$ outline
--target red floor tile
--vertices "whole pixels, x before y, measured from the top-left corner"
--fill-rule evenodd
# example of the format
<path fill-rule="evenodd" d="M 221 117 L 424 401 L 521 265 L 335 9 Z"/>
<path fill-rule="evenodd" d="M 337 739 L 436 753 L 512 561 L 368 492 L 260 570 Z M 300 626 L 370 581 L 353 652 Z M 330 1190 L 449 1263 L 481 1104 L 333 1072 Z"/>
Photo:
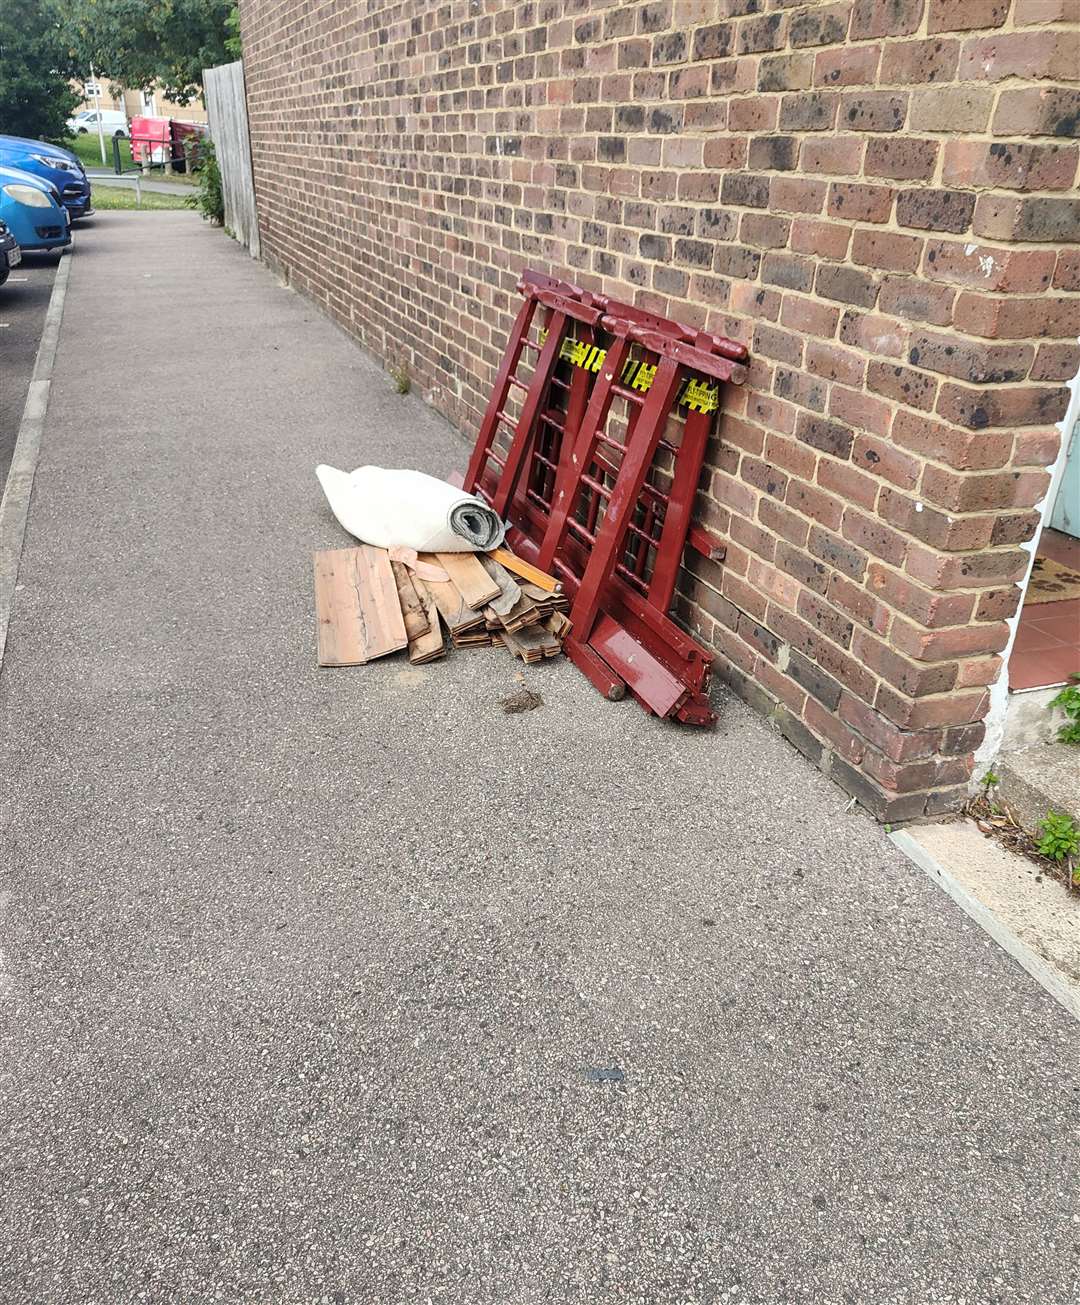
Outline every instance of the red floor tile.
<path fill-rule="evenodd" d="M 1014 651 L 1009 661 L 1009 685 L 1013 690 L 1048 686 L 1066 682 L 1071 674 L 1080 673 L 1080 648 L 1062 647 L 1056 650 L 1032 652 Z"/>
<path fill-rule="evenodd" d="M 1065 643 L 1080 646 L 1080 616 L 1056 615 L 1036 618 L 1036 626 L 1041 631 L 1055 636 Z M 1055 612 L 1056 604 L 1046 605 L 1048 613 Z"/>
<path fill-rule="evenodd" d="M 1041 603 L 1025 601 L 1022 611 L 1022 620 L 1033 619 L 1037 620 L 1047 617 L 1071 616 L 1080 623 L 1080 598 L 1073 598 Z"/>
<path fill-rule="evenodd" d="M 1013 647 L 1014 653 L 1033 653 L 1067 646 L 1066 642 L 1055 635 L 1047 632 L 1037 625 L 1030 622 L 1021 622 Z"/>
<path fill-rule="evenodd" d="M 1022 609 L 1008 669 L 1010 688 L 1017 689 L 1042 687 L 1065 682 L 1071 673 L 1080 673 L 1080 598 L 1070 598 L 1043 603 L 1025 603 Z M 1040 542 L 1039 555 L 1053 557 L 1064 565 L 1080 567 L 1080 541 L 1055 531 L 1045 531 Z"/>

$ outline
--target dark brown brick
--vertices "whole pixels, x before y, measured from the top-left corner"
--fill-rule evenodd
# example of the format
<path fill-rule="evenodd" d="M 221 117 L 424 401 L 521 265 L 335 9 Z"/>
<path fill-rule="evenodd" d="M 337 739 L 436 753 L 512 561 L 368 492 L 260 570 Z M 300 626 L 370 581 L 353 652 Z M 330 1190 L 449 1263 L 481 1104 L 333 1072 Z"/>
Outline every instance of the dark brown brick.
<path fill-rule="evenodd" d="M 928 411 L 932 410 L 938 386 L 937 379 L 908 367 L 897 364 L 872 361 L 868 368 L 867 383 L 874 393 L 885 395 L 907 405 Z"/>
<path fill-rule="evenodd" d="M 977 384 L 1000 384 L 1021 380 L 1026 376 L 1034 358 L 1034 347 L 1030 345 L 990 345 L 963 340 L 954 334 L 931 333 L 923 331 L 912 334 L 907 360 L 913 365 Z"/>
<path fill-rule="evenodd" d="M 865 774 L 856 769 L 841 758 L 834 755 L 829 760 L 827 773 L 844 791 L 850 794 L 881 822 L 898 822 L 912 819 L 924 815 L 928 797 L 922 793 L 900 795 L 885 791 Z"/>
<path fill-rule="evenodd" d="M 878 305 L 882 313 L 893 314 L 915 321 L 924 321 L 936 325 L 948 325 L 952 320 L 952 308 L 957 292 L 951 287 L 919 279 L 896 276 L 886 276 L 881 283 Z"/>
<path fill-rule="evenodd" d="M 923 249 L 923 242 L 921 238 L 899 235 L 893 232 L 875 231 L 863 228 L 856 231 L 852 243 L 851 258 L 854 263 L 876 268 L 904 272 L 916 272 Z"/>
<path fill-rule="evenodd" d="M 781 104 L 779 124 L 782 131 L 823 131 L 831 129 L 835 123 L 839 106 L 839 96 L 835 92 L 816 90 L 803 93 L 786 95 Z"/>
<path fill-rule="evenodd" d="M 896 203 L 896 216 L 898 225 L 926 230 L 943 231 L 958 233 L 969 229 L 974 211 L 976 199 L 974 195 L 952 190 L 934 189 L 913 189 L 899 192 Z"/>
<path fill-rule="evenodd" d="M 743 173 L 731 173 L 724 177 L 721 188 L 721 199 L 723 203 L 756 208 L 766 208 L 769 201 L 769 178 L 755 174 Z"/>
<path fill-rule="evenodd" d="M 894 192 L 891 187 L 842 182 L 834 182 L 830 184 L 827 211 L 829 216 L 847 221 L 880 223 L 888 221 L 891 214 Z"/>
<path fill-rule="evenodd" d="M 1000 27 L 1006 19 L 1010 5 L 1010 0 L 929 0 L 927 27 L 930 34 L 974 29 Z"/>
<path fill-rule="evenodd" d="M 750 143 L 748 159 L 750 167 L 756 169 L 787 171 L 793 170 L 797 165 L 799 139 L 792 136 L 762 136 L 754 138 Z"/>
<path fill-rule="evenodd" d="M 768 249 L 783 248 L 787 245 L 790 231 L 790 220 L 773 214 L 754 212 L 744 214 L 740 227 L 740 238 L 750 245 Z"/>
<path fill-rule="evenodd" d="M 1021 89 L 1006 89 L 1001 92 L 993 120 L 993 134 L 1012 137 L 1027 135 L 1072 138 L 1080 136 L 1080 90 L 1063 87 L 1028 87 Z"/>
<path fill-rule="evenodd" d="M 758 71 L 757 89 L 762 92 L 806 89 L 810 87 L 813 75 L 813 57 L 808 54 L 788 54 L 762 58 Z"/>
<path fill-rule="evenodd" d="M 995 187 L 1017 191 L 1062 190 L 1070 188 L 1076 175 L 1080 146 L 1058 143 L 1040 144 L 1011 141 L 985 142 L 954 138 L 945 144 L 942 173 L 943 183 L 948 186 L 967 187 Z"/>
<path fill-rule="evenodd" d="M 738 24 L 736 51 L 741 55 L 765 52 L 783 48 L 786 36 L 786 15 L 780 12 L 775 12 L 752 18 Z"/>
<path fill-rule="evenodd" d="M 839 129 L 860 132 L 896 132 L 903 127 L 907 113 L 908 95 L 885 92 L 851 92 L 843 95 L 837 123 Z"/>
<path fill-rule="evenodd" d="M 855 0 L 851 19 L 849 36 L 854 41 L 868 38 L 909 35 L 918 30 L 922 19 L 924 5 L 922 0 Z"/>
<path fill-rule="evenodd" d="M 942 386 L 937 412 L 947 420 L 974 430 L 996 427 L 1032 425 L 1043 425 L 1059 421 L 1064 415 L 1067 407 L 1068 391 L 1062 387 L 1014 386 L 1002 389 L 973 389 L 953 383 Z"/>
<path fill-rule="evenodd" d="M 872 139 L 867 143 L 864 167 L 865 174 L 869 177 L 883 177 L 899 180 L 929 180 L 934 175 L 939 147 L 936 141 L 905 137 L 885 136 Z"/>
<path fill-rule="evenodd" d="M 807 413 L 801 413 L 796 425 L 796 435 L 798 439 L 833 456 L 847 459 L 850 455 L 854 440 L 854 435 L 851 429 L 838 422 L 833 421 Z"/>
<path fill-rule="evenodd" d="M 732 52 L 734 40 L 734 26 L 730 23 L 720 23 L 696 29 L 693 36 L 691 57 L 695 60 L 712 60 L 725 57 Z"/>
<path fill-rule="evenodd" d="M 1080 200 L 1048 197 L 1029 197 L 1021 199 L 1003 195 L 981 195 L 976 206 L 973 223 L 973 231 L 977 236 L 999 240 L 1016 240 L 1062 244 L 1080 242 Z"/>
<path fill-rule="evenodd" d="M 817 738 L 802 722 L 794 717 L 790 711 L 780 709 L 770 714 L 771 718 L 779 731 L 798 751 L 815 765 L 820 765 L 824 754 L 823 744 Z"/>
<path fill-rule="evenodd" d="M 951 80 L 959 62 L 960 42 L 940 37 L 933 37 L 926 40 L 888 43 L 884 48 L 880 71 L 880 79 L 883 84 L 926 84 Z"/>
<path fill-rule="evenodd" d="M 765 257 L 761 277 L 762 283 L 805 292 L 811 289 L 814 277 L 814 265 L 808 260 L 796 255 L 771 253 Z"/>
<path fill-rule="evenodd" d="M 820 264 L 816 280 L 817 293 L 827 298 L 865 308 L 873 307 L 877 297 L 877 284 L 871 275 L 854 268 L 829 264 Z"/>
<path fill-rule="evenodd" d="M 839 44 L 844 41 L 847 31 L 851 6 L 848 2 L 801 10 L 792 16 L 788 38 L 792 46 L 797 48 Z"/>

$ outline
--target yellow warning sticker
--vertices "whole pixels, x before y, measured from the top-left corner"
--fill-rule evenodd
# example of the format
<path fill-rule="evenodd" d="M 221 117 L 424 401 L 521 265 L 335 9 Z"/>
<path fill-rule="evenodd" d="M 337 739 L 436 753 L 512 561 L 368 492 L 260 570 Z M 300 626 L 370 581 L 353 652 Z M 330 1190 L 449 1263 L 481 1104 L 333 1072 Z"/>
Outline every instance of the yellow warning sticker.
<path fill-rule="evenodd" d="M 606 356 L 606 350 L 568 336 L 563 341 L 560 350 L 560 358 L 584 370 L 599 373 Z M 706 413 L 716 411 L 719 406 L 719 388 L 714 384 L 690 378 L 686 382 L 677 402 L 695 411 Z M 647 393 L 653 382 L 658 366 L 631 359 L 625 365 L 621 378 L 622 384 L 641 393 Z M 546 343 L 548 332 L 545 327 L 539 331 L 539 344 Z"/>

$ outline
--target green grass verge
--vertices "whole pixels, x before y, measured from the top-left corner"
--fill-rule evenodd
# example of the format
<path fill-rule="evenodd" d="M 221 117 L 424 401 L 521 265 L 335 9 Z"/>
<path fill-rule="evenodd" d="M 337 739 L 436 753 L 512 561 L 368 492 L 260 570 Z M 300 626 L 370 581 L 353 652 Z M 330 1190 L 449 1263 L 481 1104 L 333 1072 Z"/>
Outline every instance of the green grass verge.
<path fill-rule="evenodd" d="M 96 133 L 79 135 L 68 139 L 64 146 L 74 152 L 86 168 L 101 169 L 103 166 L 111 170 L 114 165 L 112 139 L 107 134 L 105 139 L 106 153 L 106 163 L 102 165 L 99 140 Z M 121 139 L 120 146 L 122 166 L 126 169 L 132 166 L 131 148 L 129 140 Z"/>
<path fill-rule="evenodd" d="M 165 194 L 143 190 L 141 206 L 137 202 L 137 195 L 134 187 L 109 186 L 95 181 L 92 186 L 92 203 L 95 210 L 132 210 L 140 209 L 171 210 L 188 208 L 185 196 Z"/>

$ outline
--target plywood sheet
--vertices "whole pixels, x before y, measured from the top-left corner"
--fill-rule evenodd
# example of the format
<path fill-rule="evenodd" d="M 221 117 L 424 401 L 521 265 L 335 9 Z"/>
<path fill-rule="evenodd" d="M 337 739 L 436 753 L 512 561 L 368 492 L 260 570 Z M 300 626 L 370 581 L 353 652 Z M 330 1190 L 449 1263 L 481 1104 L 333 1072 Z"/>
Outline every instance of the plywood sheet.
<path fill-rule="evenodd" d="M 318 662 L 324 666 L 342 666 L 362 664 L 406 647 L 408 641 L 394 577 L 386 550 L 365 545 L 353 549 L 325 550 L 315 553 L 315 590 L 318 627 Z"/>

